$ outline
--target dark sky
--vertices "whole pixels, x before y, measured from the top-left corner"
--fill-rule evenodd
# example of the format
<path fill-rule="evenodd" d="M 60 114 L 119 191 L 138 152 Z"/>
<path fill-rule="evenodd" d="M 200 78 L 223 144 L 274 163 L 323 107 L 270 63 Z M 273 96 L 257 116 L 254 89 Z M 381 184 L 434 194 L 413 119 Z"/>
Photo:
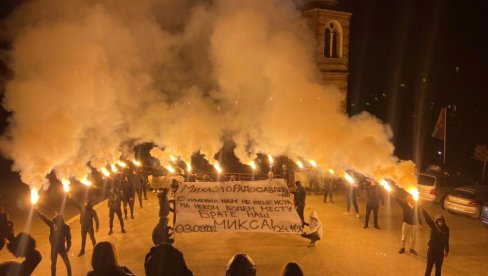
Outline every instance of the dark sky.
<path fill-rule="evenodd" d="M 475 143 L 488 143 L 488 81 L 488 0 L 341 0 L 337 8 L 352 12 L 350 55 L 350 71 L 348 103 L 348 110 L 352 115 L 366 110 L 390 124 L 395 134 L 394 141 L 397 155 L 403 159 L 414 159 L 424 167 L 428 164 L 441 161 L 437 151 L 442 149 L 442 142 L 430 137 L 434 125 L 441 107 L 450 105 L 448 120 L 448 165 L 478 176 L 481 170 L 481 163 L 470 159 Z M 4 18 L 20 0 L 0 0 L 0 18 Z M 4 127 L 6 123 L 6 113 L 2 110 L 0 126 Z M 2 159 L 0 171 L 5 171 L 7 163 Z M 4 78 L 6 70 L 4 66 L 0 66 L 0 73 Z M 0 47 L 5 49 L 9 44 L 1 40 Z"/>

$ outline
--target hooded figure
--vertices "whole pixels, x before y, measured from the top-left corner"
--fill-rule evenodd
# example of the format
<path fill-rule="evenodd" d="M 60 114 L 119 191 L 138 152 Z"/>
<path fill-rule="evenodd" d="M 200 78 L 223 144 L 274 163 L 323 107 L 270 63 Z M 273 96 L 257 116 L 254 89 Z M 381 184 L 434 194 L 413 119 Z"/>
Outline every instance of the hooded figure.
<path fill-rule="evenodd" d="M 125 229 L 124 228 L 124 221 L 122 215 L 121 207 L 121 203 L 123 198 L 123 195 L 121 191 L 114 186 L 115 187 L 112 187 L 111 191 L 108 197 L 109 217 L 109 231 L 108 235 L 111 235 L 113 232 L 113 223 L 114 215 L 116 214 L 119 220 L 121 228 L 121 233 L 126 233 Z"/>
<path fill-rule="evenodd" d="M 8 250 L 16 257 L 25 257 L 24 261 L 21 263 L 12 261 L 8 261 L 0 264 L 0 275 L 20 275 L 24 276 L 31 275 L 35 269 L 42 259 L 40 252 L 36 250 L 36 243 L 34 239 L 29 235 L 23 232 L 8 241 L 10 241 L 7 245 Z"/>
<path fill-rule="evenodd" d="M 127 219 L 128 210 L 127 209 L 127 205 L 129 205 L 130 212 L 131 216 L 131 219 L 134 219 L 134 210 L 135 196 L 136 190 L 133 182 L 129 180 L 127 176 L 124 176 L 121 182 L 121 184 L 123 195 L 123 202 L 125 219 Z"/>
<path fill-rule="evenodd" d="M 304 232 L 301 236 L 305 238 L 311 239 L 311 243 L 307 246 L 311 247 L 315 246 L 315 242 L 321 239 L 323 235 L 323 231 L 322 224 L 320 220 L 316 211 L 312 211 L 310 215 L 310 224 L 309 222 L 310 232 L 308 233 Z"/>
<path fill-rule="evenodd" d="M 133 185 L 138 198 L 139 204 L 141 209 L 143 207 L 142 200 L 143 187 L 144 181 L 143 177 L 139 174 L 138 174 L 136 170 L 133 170 L 131 174 L 129 176 L 129 180 L 132 184 Z"/>
<path fill-rule="evenodd" d="M 191 276 L 193 275 L 192 271 L 188 268 L 182 253 L 171 245 L 166 243 L 162 243 L 158 245 L 151 248 L 149 252 L 146 256 L 144 265 L 145 271 L 147 276 L 163 276 L 167 275 L 178 276 Z"/>
<path fill-rule="evenodd" d="M 234 255 L 228 262 L 226 266 L 226 276 L 255 276 L 256 274 L 256 266 L 254 262 L 251 257 L 250 258 L 247 254 L 241 253 L 237 253 L 239 254 Z"/>
<path fill-rule="evenodd" d="M 84 205 L 85 206 L 81 206 L 72 198 L 73 203 L 80 213 L 80 217 L 81 233 L 82 240 L 81 249 L 78 255 L 79 257 L 85 254 L 86 237 L 88 233 L 89 234 L 93 247 L 95 247 L 96 243 L 94 232 L 93 221 L 95 221 L 96 227 L 96 233 L 99 229 L 99 220 L 96 212 L 93 208 L 91 201 L 87 201 Z"/>
<path fill-rule="evenodd" d="M 47 218 L 46 216 L 36 209 L 39 216 L 50 229 L 49 239 L 51 247 L 51 273 L 53 276 L 56 275 L 56 268 L 57 258 L 59 254 L 66 265 L 68 276 L 72 275 L 70 262 L 68 257 L 68 253 L 71 246 L 71 238 L 70 227 L 65 223 L 62 215 L 56 214 L 52 221 Z"/>
<path fill-rule="evenodd" d="M 427 265 L 425 275 L 430 275 L 434 264 L 436 268 L 435 275 L 440 276 L 444 257 L 447 257 L 449 252 L 449 229 L 445 222 L 445 218 L 441 215 L 436 215 L 434 222 L 429 215 L 425 210 L 421 210 L 426 222 L 429 226 L 431 230 L 430 237 L 428 244 L 429 247 L 427 255 Z"/>

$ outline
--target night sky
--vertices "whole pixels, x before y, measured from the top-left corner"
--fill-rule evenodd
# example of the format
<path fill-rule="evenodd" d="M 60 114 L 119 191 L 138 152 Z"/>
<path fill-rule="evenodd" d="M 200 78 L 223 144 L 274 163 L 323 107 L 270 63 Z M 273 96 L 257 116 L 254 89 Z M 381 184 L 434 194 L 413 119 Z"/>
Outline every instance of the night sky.
<path fill-rule="evenodd" d="M 350 55 L 350 72 L 348 102 L 348 111 L 351 115 L 364 111 L 368 111 L 391 125 L 394 135 L 393 141 L 396 148 L 396 154 L 402 159 L 413 159 L 423 168 L 432 163 L 439 163 L 442 159 L 437 153 L 442 147 L 442 142 L 430 137 L 440 109 L 445 106 L 450 106 L 448 114 L 448 166 L 464 172 L 479 179 L 482 163 L 471 159 L 474 146 L 478 144 L 488 144 L 488 86 L 487 82 L 488 54 L 488 0 L 452 0 L 448 1 L 432 0 L 369 0 L 343 1 L 335 8 L 352 12 Z M 0 5 L 0 19 L 5 18 L 21 0 L 1 0 Z M 9 172 L 9 162 L 3 158 L 0 162 L 0 171 L 4 180 L 16 176 Z M 0 61 L 0 81 L 8 78 L 8 71 L 4 61 Z M 1 109 L 0 123 L 2 132 L 7 124 L 7 113 Z M 4 50 L 9 48 L 9 41 L 1 40 L 0 47 Z"/>

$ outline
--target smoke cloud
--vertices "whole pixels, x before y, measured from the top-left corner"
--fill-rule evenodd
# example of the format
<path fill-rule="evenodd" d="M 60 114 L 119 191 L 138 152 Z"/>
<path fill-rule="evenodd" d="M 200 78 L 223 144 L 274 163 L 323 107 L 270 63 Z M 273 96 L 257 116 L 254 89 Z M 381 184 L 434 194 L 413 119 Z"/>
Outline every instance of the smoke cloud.
<path fill-rule="evenodd" d="M 237 145 L 236 156 L 245 164 L 261 153 L 315 160 L 322 168 L 353 169 L 376 178 L 390 177 L 403 185 L 415 184 L 415 165 L 410 161 L 401 161 L 393 155 L 392 134 L 389 127 L 366 112 L 350 118 L 342 110 L 344 97 L 337 88 L 322 84 L 314 58 L 314 41 L 303 18 L 292 1 L 276 0 L 229 1 L 149 0 L 32 0 L 23 4 L 9 17 L 2 29 L 2 35 L 14 42 L 8 54 L 8 63 L 15 76 L 7 83 L 3 104 L 12 114 L 7 132 L 0 141 L 2 152 L 14 161 L 13 170 L 20 172 L 22 181 L 38 189 L 47 182 L 46 175 L 54 170 L 58 178 L 84 178 L 90 173 L 89 165 L 98 170 L 123 158 L 131 158 L 133 146 L 150 141 L 166 150 L 155 149 L 151 152 L 165 163 L 170 153 L 188 163 L 195 152 L 200 152 L 213 164 L 213 156 L 221 149 L 223 136 L 231 134 Z"/>

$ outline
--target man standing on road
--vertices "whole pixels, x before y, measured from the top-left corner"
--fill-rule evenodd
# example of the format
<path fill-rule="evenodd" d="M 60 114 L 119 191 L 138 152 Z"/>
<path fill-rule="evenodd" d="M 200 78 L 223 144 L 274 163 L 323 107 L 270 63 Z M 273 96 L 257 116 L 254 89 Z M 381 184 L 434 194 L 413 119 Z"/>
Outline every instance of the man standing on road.
<path fill-rule="evenodd" d="M 38 215 L 45 224 L 49 227 L 50 231 L 49 236 L 49 240 L 51 247 L 51 272 L 52 276 L 56 276 L 56 270 L 57 258 L 59 254 L 66 266 L 68 276 L 71 276 L 72 274 L 70 262 L 68 257 L 68 253 L 71 247 L 71 237 L 70 228 L 64 221 L 63 216 L 56 213 L 52 221 L 39 211 L 36 206 L 36 209 Z"/>
<path fill-rule="evenodd" d="M 383 196 L 382 197 L 382 192 L 377 184 L 374 180 L 371 180 L 369 184 L 366 187 L 366 211 L 364 229 L 368 228 L 369 220 L 371 212 L 372 211 L 373 211 L 374 219 L 374 227 L 379 230 L 380 230 L 380 228 L 378 224 L 378 217 L 380 201 L 382 205 L 384 205 Z"/>
<path fill-rule="evenodd" d="M 124 228 L 124 221 L 122 216 L 121 205 L 123 197 L 122 193 L 119 189 L 114 186 L 111 191 L 109 195 L 108 201 L 109 213 L 109 230 L 108 235 L 111 235 L 113 232 L 113 225 L 114 213 L 115 215 L 116 213 L 120 223 L 122 233 L 126 233 L 125 229 Z"/>
<path fill-rule="evenodd" d="M 358 189 L 356 185 L 357 184 L 352 184 L 345 182 L 344 181 L 345 194 L 346 198 L 347 208 L 346 212 L 342 213 L 345 215 L 350 215 L 350 210 L 352 205 L 353 206 L 355 210 L 356 214 L 356 218 L 360 218 L 358 206 L 357 201 L 358 193 Z"/>
<path fill-rule="evenodd" d="M 94 231 L 93 221 L 95 221 L 96 228 L 96 232 L 100 231 L 99 230 L 99 220 L 97 214 L 89 200 L 81 207 L 69 194 L 69 197 L 73 202 L 76 207 L 80 213 L 81 236 L 82 240 L 81 249 L 77 257 L 83 256 L 85 253 L 86 237 L 88 233 L 93 246 L 94 248 L 96 244 L 96 241 Z"/>
<path fill-rule="evenodd" d="M 300 181 L 296 181 L 295 183 L 296 185 L 296 189 L 294 195 L 294 204 L 298 214 L 302 222 L 302 225 L 309 225 L 305 222 L 304 217 L 304 212 L 306 196 L 306 192 L 302 185 Z"/>
<path fill-rule="evenodd" d="M 129 205 L 130 212 L 131 216 L 131 219 L 134 219 L 134 213 L 135 193 L 135 188 L 133 183 L 127 176 L 123 176 L 122 182 L 123 202 L 125 219 L 127 219 L 128 218 L 127 213 L 128 215 L 127 205 Z"/>
<path fill-rule="evenodd" d="M 137 195 L 140 207 L 141 208 L 143 207 L 142 200 L 143 187 L 144 181 L 141 175 L 137 174 L 136 170 L 132 170 L 132 172 L 129 176 L 129 182 L 131 182 L 134 188 Z"/>
<path fill-rule="evenodd" d="M 331 203 L 333 203 L 334 202 L 332 196 L 332 195 L 334 188 L 334 182 L 336 181 L 335 177 L 324 177 L 324 203 L 327 203 L 327 197 L 329 197 Z"/>
<path fill-rule="evenodd" d="M 440 215 L 436 215 L 434 222 L 427 212 L 422 208 L 422 213 L 426 222 L 429 226 L 431 230 L 429 242 L 428 241 L 427 264 L 425 274 L 426 276 L 430 276 L 432 271 L 433 266 L 435 265 L 435 275 L 440 276 L 444 257 L 447 257 L 449 252 L 449 229 L 445 222 L 444 216 Z"/>
<path fill-rule="evenodd" d="M 410 252 L 413 255 L 418 255 L 414 248 L 419 225 L 421 225 L 420 214 L 418 207 L 412 196 L 410 194 L 407 198 L 406 203 L 400 199 L 396 194 L 395 199 L 402 209 L 403 217 L 402 229 L 401 244 L 401 249 L 399 250 L 399 254 L 404 254 L 405 250 L 406 239 L 409 238 Z"/>

